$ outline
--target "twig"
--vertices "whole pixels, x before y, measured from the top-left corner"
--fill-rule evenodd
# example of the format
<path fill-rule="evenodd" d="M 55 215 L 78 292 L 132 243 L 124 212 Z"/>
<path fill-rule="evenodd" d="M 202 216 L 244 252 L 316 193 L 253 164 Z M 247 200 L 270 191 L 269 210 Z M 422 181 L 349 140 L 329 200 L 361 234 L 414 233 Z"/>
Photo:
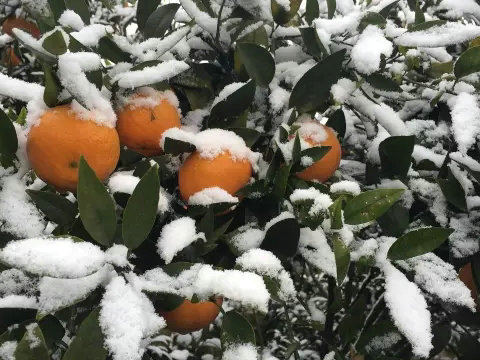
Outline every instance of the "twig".
<path fill-rule="evenodd" d="M 294 336 L 292 324 L 290 318 L 286 304 L 284 304 L 284 309 L 287 322 L 287 326 L 288 330 L 290 343 L 293 344 L 295 340 L 294 341 Z M 295 348 L 294 353 L 295 360 L 300 360 L 300 357 L 298 352 Z"/>

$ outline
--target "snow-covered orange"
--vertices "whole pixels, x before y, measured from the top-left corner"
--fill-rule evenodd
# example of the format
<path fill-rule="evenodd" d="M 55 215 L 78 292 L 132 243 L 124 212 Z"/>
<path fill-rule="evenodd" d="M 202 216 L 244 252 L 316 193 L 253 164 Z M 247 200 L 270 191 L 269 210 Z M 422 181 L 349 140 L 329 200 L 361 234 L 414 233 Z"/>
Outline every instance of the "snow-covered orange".
<path fill-rule="evenodd" d="M 219 313 L 223 301 L 220 297 L 215 303 L 209 301 L 194 303 L 188 300 L 184 300 L 182 304 L 174 310 L 167 312 L 161 314 L 167 323 L 167 327 L 169 330 L 183 334 L 200 330 L 207 326 L 215 320 Z"/>
<path fill-rule="evenodd" d="M 302 123 L 298 131 L 300 137 L 306 142 L 312 146 L 330 146 L 331 148 L 325 156 L 304 170 L 296 174 L 300 178 L 307 181 L 317 180 L 321 182 L 325 182 L 332 176 L 339 166 L 341 159 L 342 151 L 341 146 L 334 131 L 330 128 L 317 122 L 310 121 Z"/>
<path fill-rule="evenodd" d="M 23 30 L 29 33 L 36 38 L 40 38 L 41 34 L 40 30 L 34 23 L 29 21 L 22 18 L 13 17 L 9 17 L 3 22 L 2 27 L 2 32 L 7 34 L 13 37 L 13 29 L 16 28 Z"/>
<path fill-rule="evenodd" d="M 161 154 L 160 139 L 163 133 L 168 129 L 175 127 L 180 127 L 181 123 L 178 107 L 178 101 L 172 91 L 160 92 L 150 88 L 142 88 L 129 98 L 117 113 L 117 130 L 122 144 L 128 147 L 132 150 L 146 156 L 152 156 Z"/>
<path fill-rule="evenodd" d="M 31 165 L 37 176 L 60 191 L 76 191 L 78 180 L 78 170 L 80 157 L 83 155 L 89 165 L 95 172 L 97 177 L 103 181 L 112 173 L 116 166 L 119 158 L 120 150 L 119 138 L 116 129 L 98 124 L 92 119 L 81 118 L 77 113 L 73 111 L 70 105 L 64 105 L 49 109 L 41 116 L 37 124 L 33 125 L 29 132 L 27 142 L 27 152 Z"/>

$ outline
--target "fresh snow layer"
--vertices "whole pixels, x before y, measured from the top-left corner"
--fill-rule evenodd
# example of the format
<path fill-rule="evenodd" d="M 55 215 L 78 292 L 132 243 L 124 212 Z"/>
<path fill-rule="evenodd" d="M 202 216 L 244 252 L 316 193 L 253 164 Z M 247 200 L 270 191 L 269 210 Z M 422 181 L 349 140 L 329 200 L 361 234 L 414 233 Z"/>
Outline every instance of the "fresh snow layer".
<path fill-rule="evenodd" d="M 381 54 L 388 58 L 393 53 L 393 44 L 384 37 L 382 30 L 375 26 L 369 25 L 362 33 L 353 48 L 351 54 L 351 58 L 354 66 L 360 73 L 368 75 L 380 70 Z"/>
<path fill-rule="evenodd" d="M 454 138 L 458 145 L 458 149 L 460 153 L 465 154 L 475 143 L 480 135 L 480 108 L 477 99 L 474 95 L 466 93 L 461 93 L 456 97 L 451 98 L 448 103 L 451 109 L 452 121 L 452 127 Z"/>
<path fill-rule="evenodd" d="M 0 252 L 0 261 L 30 273 L 61 278 L 77 278 L 87 276 L 99 270 L 105 262 L 105 256 L 102 250 L 97 246 L 87 242 L 74 242 L 71 238 L 53 237 L 51 238 L 33 238 L 9 242 Z"/>
<path fill-rule="evenodd" d="M 332 277 L 336 278 L 336 266 L 334 254 L 332 250 L 328 244 L 326 236 L 321 228 L 317 228 L 316 230 L 312 230 L 309 228 L 302 228 L 300 232 L 299 251 L 302 256 L 311 264 Z"/>
<path fill-rule="evenodd" d="M 238 203 L 239 199 L 231 195 L 223 189 L 219 187 L 209 187 L 211 188 L 206 188 L 190 196 L 188 200 L 188 205 L 195 205 L 208 206 L 212 204 L 221 203 Z"/>
<path fill-rule="evenodd" d="M 222 356 L 222 360 L 258 360 L 258 354 L 256 348 L 251 344 L 230 344 L 224 351 Z"/>

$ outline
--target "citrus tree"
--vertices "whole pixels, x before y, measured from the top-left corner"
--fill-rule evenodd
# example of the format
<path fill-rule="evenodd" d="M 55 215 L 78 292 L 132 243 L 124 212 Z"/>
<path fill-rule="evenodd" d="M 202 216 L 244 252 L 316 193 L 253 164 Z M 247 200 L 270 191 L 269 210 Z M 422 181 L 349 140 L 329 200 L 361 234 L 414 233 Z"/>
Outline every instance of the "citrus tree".
<path fill-rule="evenodd" d="M 480 77 L 480 6 L 476 0 L 131 0 L 1 0 L 0 149 L 0 359 L 36 360 L 281 359 L 359 360 L 430 359 L 478 359 L 480 318 L 477 312 L 480 277 Z"/>

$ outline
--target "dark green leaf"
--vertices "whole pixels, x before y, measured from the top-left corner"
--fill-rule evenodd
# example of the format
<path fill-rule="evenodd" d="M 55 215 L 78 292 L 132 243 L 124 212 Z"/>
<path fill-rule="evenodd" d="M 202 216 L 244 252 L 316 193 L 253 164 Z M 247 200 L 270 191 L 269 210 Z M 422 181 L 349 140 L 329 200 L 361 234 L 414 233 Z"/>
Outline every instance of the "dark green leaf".
<path fill-rule="evenodd" d="M 441 188 L 442 192 L 449 203 L 454 206 L 459 210 L 465 212 L 468 210 L 466 200 L 465 191 L 460 183 L 453 174 L 448 167 L 448 174 L 447 179 L 437 178 L 437 182 Z"/>
<path fill-rule="evenodd" d="M 331 225 L 331 229 L 340 229 L 343 227 L 342 212 L 342 205 L 344 200 L 343 196 L 341 196 L 335 200 L 332 205 L 328 208 L 330 217 Z"/>
<path fill-rule="evenodd" d="M 357 343 L 356 347 L 358 351 L 363 352 L 364 348 L 368 345 L 371 340 L 377 337 L 381 337 L 393 332 L 398 333 L 397 329 L 393 323 L 389 320 L 381 320 L 368 328 L 362 333 Z"/>
<path fill-rule="evenodd" d="M 104 338 L 99 323 L 99 317 L 100 309 L 97 308 L 91 312 L 81 324 L 76 334 L 66 352 L 62 360 L 105 360 L 108 353 L 104 346 Z"/>
<path fill-rule="evenodd" d="M 365 77 L 365 79 L 369 84 L 375 88 L 383 91 L 396 92 L 402 92 L 402 90 L 398 83 L 393 80 L 390 78 L 380 73 L 375 73 Z"/>
<path fill-rule="evenodd" d="M 24 308 L 15 308 L 11 307 L 9 308 L 0 308 L 0 334 L 4 333 L 10 327 L 15 324 L 17 324 L 31 320 L 34 321 L 37 311 L 36 309 Z"/>
<path fill-rule="evenodd" d="M 148 67 L 153 67 L 158 65 L 161 64 L 161 61 L 157 60 L 150 60 L 138 64 L 134 66 L 129 70 L 131 71 L 135 71 L 142 70 Z"/>
<path fill-rule="evenodd" d="M 451 337 L 451 324 L 447 321 L 446 321 L 432 325 L 432 329 L 433 337 L 432 342 L 433 348 L 428 356 L 431 358 L 440 353 L 444 349 L 446 348 L 450 341 Z"/>
<path fill-rule="evenodd" d="M 287 218 L 272 225 L 266 232 L 265 237 L 262 243 L 261 248 L 272 252 L 276 255 L 282 257 L 290 257 L 296 254 L 300 235 L 300 226 L 295 218 Z"/>
<path fill-rule="evenodd" d="M 45 87 L 43 97 L 44 101 L 47 106 L 52 107 L 56 106 L 58 102 L 58 95 L 60 91 L 60 86 L 51 66 L 44 63 L 43 66 L 45 82 Z"/>
<path fill-rule="evenodd" d="M 241 344 L 250 343 L 254 345 L 256 344 L 255 337 L 255 333 L 252 326 L 246 318 L 243 315 L 233 310 L 226 313 L 223 318 L 222 326 L 221 339 L 224 346 L 231 344 Z"/>
<path fill-rule="evenodd" d="M 65 334 L 65 330 L 60 321 L 54 316 L 49 314 L 42 318 L 38 323 L 44 336 L 47 347 L 52 351 L 56 348 L 56 343 L 60 342 Z"/>
<path fill-rule="evenodd" d="M 309 54 L 320 59 L 323 55 L 328 56 L 328 51 L 320 39 L 317 32 L 315 28 L 309 27 L 303 27 L 299 29 L 301 33 L 303 41 L 307 50 Z"/>
<path fill-rule="evenodd" d="M 285 165 L 280 167 L 277 171 L 275 175 L 272 193 L 273 197 L 278 201 L 280 201 L 284 198 L 287 187 L 289 177 L 291 169 L 291 165 Z"/>
<path fill-rule="evenodd" d="M 95 71 L 90 71 L 85 73 L 88 80 L 92 83 L 93 83 L 100 91 L 103 85 L 103 75 L 101 70 L 93 70 Z"/>
<path fill-rule="evenodd" d="M 404 191 L 404 189 L 377 189 L 362 193 L 349 201 L 344 210 L 345 223 L 354 225 L 365 223 L 376 219 L 383 214 L 400 198 Z"/>
<path fill-rule="evenodd" d="M 295 136 L 295 138 L 292 151 L 292 164 L 294 164 L 300 161 L 301 159 L 301 147 L 300 138 L 298 132 L 297 132 Z"/>
<path fill-rule="evenodd" d="M 302 151 L 301 154 L 300 161 L 303 157 L 310 158 L 314 164 L 325 156 L 331 148 L 330 146 L 317 146 L 315 147 L 309 148 Z M 301 161 L 294 164 L 293 165 L 291 171 L 292 173 L 296 173 L 301 171 L 307 168 L 312 165 L 302 165 Z"/>
<path fill-rule="evenodd" d="M 73 203 L 62 196 L 52 192 L 44 191 L 40 191 L 27 189 L 26 191 L 37 207 L 46 215 L 48 219 L 59 225 L 66 226 L 72 224 L 78 212 L 77 206 Z"/>
<path fill-rule="evenodd" d="M 11 156 L 15 154 L 17 150 L 18 146 L 18 141 L 16 131 L 14 126 L 12 122 L 1 108 L 0 111 L 0 155 L 4 155 Z"/>
<path fill-rule="evenodd" d="M 193 265 L 192 263 L 184 262 L 174 262 L 176 263 L 171 263 L 163 267 L 164 272 L 173 277 L 173 276 L 177 276 L 183 272 L 191 268 Z"/>
<path fill-rule="evenodd" d="M 306 72 L 294 87 L 290 97 L 289 107 L 295 107 L 301 113 L 321 109 L 329 99 L 331 86 L 335 84 L 341 76 L 342 63 L 347 50 L 341 50 L 329 56 Z"/>
<path fill-rule="evenodd" d="M 256 86 L 254 81 L 250 80 L 249 82 L 242 86 L 224 99 L 215 104 L 211 111 L 210 118 L 210 122 L 220 121 L 230 117 L 237 116 L 243 113 L 250 105 L 254 99 Z M 212 127 L 210 123 L 208 127 Z"/>
<path fill-rule="evenodd" d="M 67 51 L 67 46 L 64 39 L 61 31 L 57 30 L 50 35 L 46 38 L 44 40 L 42 44 L 42 47 L 46 50 L 52 54 L 57 55 L 57 56 L 63 54 Z"/>
<path fill-rule="evenodd" d="M 85 24 L 90 24 L 90 15 L 87 0 L 64 0 L 65 2 L 66 8 L 72 10 L 78 14 L 82 19 Z"/>
<path fill-rule="evenodd" d="M 167 137 L 165 137 L 164 146 L 163 151 L 167 154 L 171 154 L 175 156 L 179 155 L 183 153 L 189 153 L 195 151 L 196 147 L 193 144 L 179 140 Z"/>
<path fill-rule="evenodd" d="M 41 330 L 38 324 L 34 324 L 31 332 L 27 331 L 24 335 L 20 342 L 19 342 L 14 354 L 14 358 L 17 360 L 50 360 L 47 347 L 45 343 L 45 340 Z M 35 337 L 34 341 L 39 343 L 34 345 L 31 337 Z"/>
<path fill-rule="evenodd" d="M 65 2 L 62 0 L 48 0 L 48 2 L 49 6 L 52 11 L 55 20 L 58 21 L 58 20 L 62 14 L 66 9 Z"/>
<path fill-rule="evenodd" d="M 476 46 L 478 47 L 473 47 L 469 49 L 462 53 L 455 63 L 454 68 L 454 73 L 457 79 L 480 71 L 480 47 Z"/>
<path fill-rule="evenodd" d="M 340 287 L 347 274 L 350 263 L 350 252 L 348 248 L 339 237 L 338 234 L 333 234 L 333 246 L 335 258 L 337 275 L 337 283 Z"/>
<path fill-rule="evenodd" d="M 109 37 L 105 36 L 99 40 L 99 45 L 97 50 L 99 54 L 104 58 L 109 60 L 115 63 L 122 62 L 130 62 L 130 55 L 119 48 L 117 44 Z"/>
<path fill-rule="evenodd" d="M 408 228 L 409 224 L 409 211 L 405 207 L 398 203 L 395 203 L 389 210 L 377 219 L 378 222 L 382 229 L 383 233 L 387 236 L 393 236 L 398 237 L 402 235 L 404 231 Z"/>
<path fill-rule="evenodd" d="M 115 234 L 117 225 L 115 209 L 115 205 L 107 190 L 97 177 L 86 161 L 82 156 L 80 160 L 79 173 L 79 178 L 77 192 L 77 197 L 80 215 L 82 221 L 85 228 L 92 237 L 100 244 L 107 247 L 111 245 L 113 238 Z"/>
<path fill-rule="evenodd" d="M 306 5 L 306 11 L 305 16 L 308 23 L 309 24 L 311 24 L 313 20 L 319 17 L 320 16 L 319 9 L 319 5 L 318 0 L 307 0 Z"/>
<path fill-rule="evenodd" d="M 347 344 L 351 342 L 355 337 L 358 332 L 364 325 L 365 319 L 367 313 L 366 304 L 366 300 L 365 295 L 362 295 L 348 310 L 348 312 L 341 321 L 337 328 L 336 332 L 340 335 L 340 337 L 342 344 Z"/>
<path fill-rule="evenodd" d="M 386 24 L 386 20 L 381 14 L 373 12 L 367 12 L 365 16 L 361 19 L 359 26 L 359 31 L 363 31 L 367 26 L 372 25 L 376 26 L 380 28 L 384 28 Z"/>
<path fill-rule="evenodd" d="M 332 19 L 335 13 L 336 9 L 336 0 L 327 0 L 328 12 L 328 18 L 331 19 Z"/>
<path fill-rule="evenodd" d="M 165 33 L 171 25 L 177 11 L 181 4 L 172 3 L 161 6 L 156 9 L 151 13 L 146 21 L 145 25 L 144 32 L 147 37 L 163 37 Z"/>
<path fill-rule="evenodd" d="M 136 15 L 137 19 L 137 23 L 139 30 L 143 32 L 145 27 L 146 27 L 147 20 L 152 13 L 153 13 L 160 3 L 160 0 L 138 0 L 137 5 L 137 10 Z"/>
<path fill-rule="evenodd" d="M 425 16 L 421 8 L 419 1 L 417 0 L 415 8 L 415 24 L 417 24 L 417 25 L 425 22 Z"/>
<path fill-rule="evenodd" d="M 391 178 L 397 177 L 402 178 L 406 177 L 411 164 L 412 155 L 415 143 L 415 136 L 391 136 L 382 141 L 379 146 L 379 151 L 382 170 L 384 174 Z"/>
<path fill-rule="evenodd" d="M 384 18 L 388 18 L 388 16 L 391 10 L 398 4 L 399 0 L 396 0 L 379 11 L 379 12 Z"/>
<path fill-rule="evenodd" d="M 424 228 L 411 231 L 400 237 L 390 248 L 388 252 L 388 258 L 394 260 L 402 260 L 421 255 L 433 251 L 443 243 L 453 231 L 452 229 L 438 228 L 430 227 L 432 228 Z"/>
<path fill-rule="evenodd" d="M 124 243 L 129 249 L 134 249 L 141 245 L 148 235 L 155 221 L 158 206 L 160 185 L 158 174 L 158 165 L 154 164 L 141 179 L 128 201 L 123 217 L 122 231 Z"/>
<path fill-rule="evenodd" d="M 342 109 L 340 108 L 330 115 L 326 125 L 334 130 L 339 138 L 342 139 L 344 138 L 346 130 L 346 122 L 344 113 Z"/>
<path fill-rule="evenodd" d="M 251 129 L 247 128 L 230 128 L 227 130 L 233 131 L 245 141 L 247 147 L 252 147 L 257 141 L 261 136 L 261 133 L 256 130 Z"/>
<path fill-rule="evenodd" d="M 417 24 L 411 27 L 408 31 L 410 32 L 421 31 L 429 29 L 433 27 L 445 25 L 447 22 L 444 20 L 432 20 L 434 21 L 429 21 L 421 23 L 422 24 Z"/>
<path fill-rule="evenodd" d="M 300 0 L 290 0 L 290 10 L 286 11 L 282 6 L 278 4 L 275 0 L 271 0 L 271 7 L 272 13 L 274 20 L 277 24 L 283 25 L 287 23 L 294 17 L 298 10 L 302 1 Z"/>
<path fill-rule="evenodd" d="M 178 295 L 169 293 L 147 292 L 146 294 L 154 306 L 156 311 L 158 312 L 171 311 L 179 307 L 183 303 L 185 299 Z"/>
<path fill-rule="evenodd" d="M 270 52 L 258 44 L 242 42 L 237 44 L 237 49 L 238 55 L 250 77 L 250 78 L 254 80 L 256 84 L 263 87 L 267 87 L 274 77 L 275 71 L 275 62 Z"/>

